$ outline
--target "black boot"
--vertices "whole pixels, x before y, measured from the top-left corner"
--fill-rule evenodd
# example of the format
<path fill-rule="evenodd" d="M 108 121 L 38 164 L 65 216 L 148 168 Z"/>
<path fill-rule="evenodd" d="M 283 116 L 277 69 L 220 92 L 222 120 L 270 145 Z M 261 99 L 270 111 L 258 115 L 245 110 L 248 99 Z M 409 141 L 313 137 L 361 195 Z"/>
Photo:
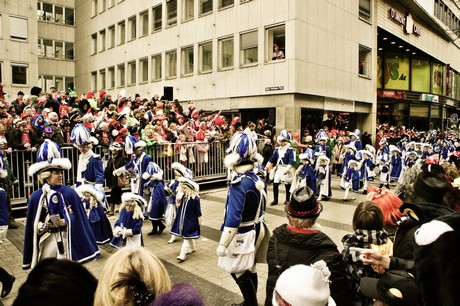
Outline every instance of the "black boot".
<path fill-rule="evenodd" d="M 158 235 L 161 235 L 164 230 L 167 227 L 163 224 L 162 220 L 159 220 L 158 223 Z"/>
<path fill-rule="evenodd" d="M 7 296 L 10 292 L 12 288 L 15 278 L 14 276 L 9 274 L 2 268 L 0 268 L 0 282 L 2 283 L 2 287 L 1 298 L 3 298 Z"/>
<path fill-rule="evenodd" d="M 269 204 L 273 206 L 278 204 L 279 185 L 279 183 L 273 183 L 273 187 L 274 201 Z"/>
<path fill-rule="evenodd" d="M 152 221 L 152 228 L 151 232 L 148 233 L 148 235 L 154 235 L 158 234 L 158 225 L 156 220 L 152 220 L 151 223 Z"/>
<path fill-rule="evenodd" d="M 243 305 L 248 306 L 258 306 L 257 297 L 257 293 L 256 289 L 252 280 L 251 274 L 253 274 L 249 271 L 245 271 L 240 277 L 236 278 L 236 282 L 238 285 L 245 301 L 241 304 Z"/>
<path fill-rule="evenodd" d="M 285 184 L 286 194 L 286 199 L 284 204 L 288 204 L 290 199 L 290 192 L 291 184 Z"/>

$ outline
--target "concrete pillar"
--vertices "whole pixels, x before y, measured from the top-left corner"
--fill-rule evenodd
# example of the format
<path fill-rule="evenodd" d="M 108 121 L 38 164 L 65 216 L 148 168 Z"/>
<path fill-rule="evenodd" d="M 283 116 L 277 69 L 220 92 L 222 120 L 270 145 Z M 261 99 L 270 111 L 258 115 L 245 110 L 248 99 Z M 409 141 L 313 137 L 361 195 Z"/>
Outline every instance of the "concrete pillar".
<path fill-rule="evenodd" d="M 290 130 L 294 133 L 295 132 L 300 132 L 301 126 L 301 106 L 276 106 L 276 132 L 278 135 L 280 131 L 284 129 Z"/>

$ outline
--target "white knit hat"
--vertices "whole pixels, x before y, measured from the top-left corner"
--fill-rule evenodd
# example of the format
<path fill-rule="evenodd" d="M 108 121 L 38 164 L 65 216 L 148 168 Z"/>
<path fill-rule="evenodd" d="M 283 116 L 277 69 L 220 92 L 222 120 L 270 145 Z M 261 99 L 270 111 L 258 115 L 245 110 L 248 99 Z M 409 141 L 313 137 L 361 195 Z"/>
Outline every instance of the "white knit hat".
<path fill-rule="evenodd" d="M 272 303 L 276 306 L 284 304 L 288 304 L 292 306 L 323 306 L 325 305 L 332 306 L 336 305 L 334 301 L 330 296 L 329 281 L 330 274 L 331 274 L 326 264 L 322 259 L 309 266 L 303 265 L 296 265 L 289 268 L 280 275 L 276 283 Z"/>

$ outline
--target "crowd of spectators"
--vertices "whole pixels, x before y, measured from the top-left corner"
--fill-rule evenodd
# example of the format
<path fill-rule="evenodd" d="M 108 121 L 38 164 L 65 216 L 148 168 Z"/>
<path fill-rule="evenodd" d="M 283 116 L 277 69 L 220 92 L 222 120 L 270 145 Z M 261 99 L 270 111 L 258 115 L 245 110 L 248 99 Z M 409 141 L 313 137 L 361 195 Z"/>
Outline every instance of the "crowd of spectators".
<path fill-rule="evenodd" d="M 157 94 L 150 98 L 143 98 L 138 94 L 131 98 L 123 89 L 115 98 L 103 89 L 96 96 L 92 91 L 80 96 L 74 91 L 67 92 L 63 91 L 58 92 L 53 87 L 46 93 L 42 93 L 42 89 L 33 87 L 30 96 L 19 90 L 16 99 L 10 101 L 0 100 L 0 141 L 3 140 L 4 149 L 12 148 L 20 150 L 35 151 L 45 139 L 51 139 L 60 146 L 65 146 L 71 143 L 71 130 L 78 123 L 82 123 L 98 140 L 100 145 L 107 148 L 114 142 L 122 144 L 126 135 L 131 135 L 146 142 L 148 147 L 163 143 L 178 143 L 175 149 L 177 154 L 181 151 L 180 143 L 193 142 L 211 142 L 215 140 L 228 140 L 236 131 L 244 128 L 239 117 L 229 118 L 223 115 L 217 110 L 206 111 L 198 109 L 192 102 L 180 103 L 177 99 L 169 101 Z M 257 124 L 248 123 L 252 130 L 262 134 L 266 130 L 270 130 L 270 136 L 272 127 L 267 124 L 262 118 Z"/>

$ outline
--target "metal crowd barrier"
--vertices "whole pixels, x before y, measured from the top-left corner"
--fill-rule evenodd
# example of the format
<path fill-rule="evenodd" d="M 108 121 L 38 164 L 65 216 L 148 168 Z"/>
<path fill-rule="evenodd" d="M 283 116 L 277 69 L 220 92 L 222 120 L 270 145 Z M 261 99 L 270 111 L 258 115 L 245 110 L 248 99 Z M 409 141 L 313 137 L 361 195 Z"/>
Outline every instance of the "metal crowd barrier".
<path fill-rule="evenodd" d="M 171 167 L 172 162 L 178 162 L 182 163 L 194 173 L 194 180 L 200 184 L 222 181 L 227 180 L 227 172 L 223 162 L 225 156 L 225 152 L 228 146 L 228 142 L 222 142 L 216 141 L 211 143 L 181 143 L 180 145 L 172 143 L 166 143 L 158 144 L 146 148 L 145 152 L 150 155 L 153 161 L 158 164 L 164 173 L 164 180 L 168 182 L 175 177 Z M 13 210 L 24 209 L 30 195 L 40 187 L 36 176 L 32 177 L 28 176 L 28 170 L 31 165 L 36 162 L 37 154 L 32 152 L 16 150 L 10 153 L 4 153 L 4 157 L 7 162 L 13 176 L 11 182 L 16 178 L 19 182 L 11 186 L 12 190 L 11 199 Z M 77 173 L 76 174 L 79 152 L 75 147 L 69 145 L 61 148 L 63 157 L 68 158 L 71 162 L 73 166 L 70 170 L 64 171 L 64 181 L 67 186 L 72 186 L 75 184 Z M 105 167 L 109 158 L 109 149 L 99 146 L 93 149 L 94 152 L 101 155 Z M 185 161 L 180 160 L 180 146 L 185 146 L 187 151 Z M 199 151 L 208 149 L 207 158 Z M 105 186 L 106 194 L 110 195 L 110 188 Z"/>

